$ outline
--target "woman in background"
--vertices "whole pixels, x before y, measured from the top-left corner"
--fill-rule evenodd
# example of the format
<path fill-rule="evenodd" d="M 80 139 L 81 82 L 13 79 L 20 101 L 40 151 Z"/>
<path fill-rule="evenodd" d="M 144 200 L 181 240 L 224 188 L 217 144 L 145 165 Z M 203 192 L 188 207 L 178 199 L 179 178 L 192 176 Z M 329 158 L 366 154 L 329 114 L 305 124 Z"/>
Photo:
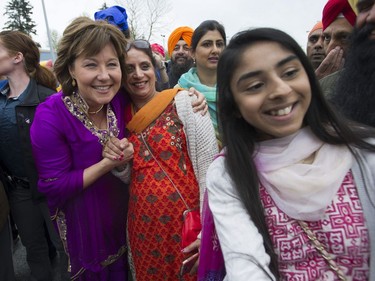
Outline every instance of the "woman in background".
<path fill-rule="evenodd" d="M 162 91 L 169 88 L 169 79 L 166 67 L 165 56 L 165 52 L 164 47 L 156 43 L 152 43 L 151 46 L 156 64 L 156 69 L 155 67 L 156 75 L 156 90 L 158 91 Z"/>
<path fill-rule="evenodd" d="M 226 34 L 223 25 L 214 20 L 208 20 L 201 23 L 195 30 L 192 37 L 191 50 L 195 65 L 186 73 L 181 76 L 176 87 L 179 87 L 187 89 L 194 88 L 205 96 L 207 100 L 209 111 L 217 136 L 218 136 L 216 110 L 216 90 L 217 76 L 216 74 L 219 58 L 226 45 Z"/>
<path fill-rule="evenodd" d="M 37 189 L 38 176 L 32 152 L 30 138 L 30 127 L 33 123 L 35 111 L 38 104 L 42 103 L 47 97 L 54 93 L 57 84 L 53 73 L 39 64 L 40 55 L 38 47 L 31 37 L 19 31 L 1 31 L 0 36 L 0 77 L 4 78 L 0 91 L 0 167 L 7 193 L 12 216 L 17 226 L 22 243 L 26 249 L 26 259 L 30 269 L 31 278 L 38 280 L 52 280 L 52 269 L 49 255 L 48 234 L 57 248 L 63 249 L 51 222 L 45 197 Z M 56 256 L 56 250 L 51 244 L 52 253 Z M 66 272 L 66 268 L 60 270 Z"/>

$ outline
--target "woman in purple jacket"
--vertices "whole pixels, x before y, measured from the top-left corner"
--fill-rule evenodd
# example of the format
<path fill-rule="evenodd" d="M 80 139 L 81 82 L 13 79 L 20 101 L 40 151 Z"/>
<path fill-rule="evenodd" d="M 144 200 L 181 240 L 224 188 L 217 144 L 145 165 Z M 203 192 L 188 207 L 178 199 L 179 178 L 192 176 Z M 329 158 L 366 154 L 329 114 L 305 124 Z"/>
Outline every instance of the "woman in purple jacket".
<path fill-rule="evenodd" d="M 94 21 L 84 16 L 74 20 L 66 29 L 59 46 L 58 55 L 54 68 L 57 77 L 62 87 L 62 91 L 52 96 L 37 108 L 31 131 L 32 144 L 39 175 L 38 189 L 47 196 L 49 207 L 70 260 L 71 280 L 127 280 L 126 243 L 125 225 L 128 199 L 127 187 L 110 172 L 114 169 L 123 170 L 133 154 L 133 147 L 128 142 L 122 155 L 115 159 L 103 159 L 102 154 L 103 145 L 111 137 L 124 138 L 124 99 L 119 92 L 125 67 L 125 47 L 127 43 L 121 31 L 112 25 L 102 21 Z"/>

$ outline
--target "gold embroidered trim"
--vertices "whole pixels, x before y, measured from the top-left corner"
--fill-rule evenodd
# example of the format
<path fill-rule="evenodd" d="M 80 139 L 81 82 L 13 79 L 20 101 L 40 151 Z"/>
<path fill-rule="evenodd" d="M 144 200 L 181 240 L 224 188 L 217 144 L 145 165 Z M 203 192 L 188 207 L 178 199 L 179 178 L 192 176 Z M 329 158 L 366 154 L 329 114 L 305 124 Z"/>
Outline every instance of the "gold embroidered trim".
<path fill-rule="evenodd" d="M 105 260 L 101 262 L 101 265 L 105 267 L 113 263 L 126 252 L 127 248 L 124 244 L 118 251 L 116 254 L 108 256 L 109 257 Z"/>
<path fill-rule="evenodd" d="M 64 96 L 63 101 L 66 107 L 72 115 L 82 122 L 85 127 L 94 135 L 98 137 L 100 143 L 104 146 L 110 137 L 117 137 L 119 133 L 118 125 L 117 124 L 117 119 L 109 103 L 107 106 L 107 129 L 102 130 L 96 127 L 95 125 L 90 119 L 87 112 L 88 108 L 87 104 L 78 93 L 74 92 L 71 96 Z"/>

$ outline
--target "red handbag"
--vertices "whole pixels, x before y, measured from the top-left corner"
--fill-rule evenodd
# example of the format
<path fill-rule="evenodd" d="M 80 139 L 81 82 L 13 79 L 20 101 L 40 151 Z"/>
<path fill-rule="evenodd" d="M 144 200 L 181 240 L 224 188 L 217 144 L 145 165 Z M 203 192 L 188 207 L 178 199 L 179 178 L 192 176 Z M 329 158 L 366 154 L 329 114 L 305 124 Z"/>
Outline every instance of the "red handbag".
<path fill-rule="evenodd" d="M 183 214 L 183 223 L 181 241 L 181 245 L 183 249 L 188 246 L 196 240 L 198 235 L 201 231 L 202 228 L 199 209 L 195 209 L 193 210 L 185 210 Z"/>

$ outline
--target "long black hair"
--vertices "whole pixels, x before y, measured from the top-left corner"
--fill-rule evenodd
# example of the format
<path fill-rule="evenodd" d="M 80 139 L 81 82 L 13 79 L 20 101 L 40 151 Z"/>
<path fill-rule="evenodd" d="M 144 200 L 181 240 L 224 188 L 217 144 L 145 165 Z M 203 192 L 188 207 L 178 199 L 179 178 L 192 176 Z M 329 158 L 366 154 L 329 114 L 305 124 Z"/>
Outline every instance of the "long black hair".
<path fill-rule="evenodd" d="M 269 267 L 272 273 L 279 279 L 278 260 L 268 230 L 264 214 L 264 210 L 259 193 L 259 181 L 253 157 L 258 136 L 256 129 L 241 117 L 230 86 L 233 74 L 241 62 L 244 51 L 253 44 L 260 41 L 274 42 L 295 54 L 300 61 L 307 74 L 311 89 L 311 102 L 304 118 L 304 125 L 308 125 L 316 136 L 324 142 L 332 144 L 345 144 L 352 150 L 349 144 L 375 151 L 375 147 L 365 142 L 363 138 L 375 136 L 374 132 L 370 129 L 363 126 L 350 127 L 346 119 L 339 117 L 327 102 L 323 95 L 313 69 L 305 53 L 293 38 L 280 30 L 269 28 L 258 28 L 239 32 L 234 36 L 222 54 L 218 64 L 217 75 L 217 98 L 219 129 L 220 135 L 226 150 L 225 164 L 243 203 L 249 215 L 263 236 L 265 249 L 271 259 Z"/>

